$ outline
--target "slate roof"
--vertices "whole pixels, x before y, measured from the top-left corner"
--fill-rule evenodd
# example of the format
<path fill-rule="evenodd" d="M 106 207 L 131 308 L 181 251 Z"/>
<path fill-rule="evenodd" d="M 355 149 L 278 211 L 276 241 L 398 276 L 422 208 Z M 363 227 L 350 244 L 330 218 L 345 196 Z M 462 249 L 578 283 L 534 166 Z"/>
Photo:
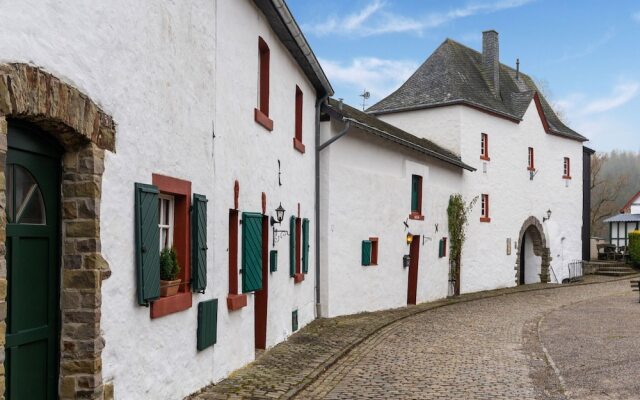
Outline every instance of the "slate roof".
<path fill-rule="evenodd" d="M 586 138 L 568 127 L 559 119 L 533 81 L 529 76 L 520 72 L 517 80 L 515 70 L 500 63 L 500 97 L 495 96 L 492 87 L 482 68 L 482 54 L 450 39 L 446 39 L 400 88 L 368 109 L 368 113 L 379 114 L 457 104 L 464 104 L 485 110 L 517 122 L 521 121 L 529 105 L 535 96 L 546 120 L 545 130 L 549 133 L 580 141 L 586 141 Z"/>
<path fill-rule="evenodd" d="M 341 110 L 338 101 L 330 97 L 323 106 L 323 111 L 346 122 L 363 131 L 393 142 L 418 152 L 470 171 L 474 171 L 476 169 L 464 163 L 459 156 L 449 151 L 426 139 L 417 137 L 409 133 L 383 121 L 373 115 L 364 112 L 343 103 Z"/>
<path fill-rule="evenodd" d="M 640 214 L 619 214 L 604 220 L 603 219 L 603 223 L 616 222 L 640 222 Z"/>

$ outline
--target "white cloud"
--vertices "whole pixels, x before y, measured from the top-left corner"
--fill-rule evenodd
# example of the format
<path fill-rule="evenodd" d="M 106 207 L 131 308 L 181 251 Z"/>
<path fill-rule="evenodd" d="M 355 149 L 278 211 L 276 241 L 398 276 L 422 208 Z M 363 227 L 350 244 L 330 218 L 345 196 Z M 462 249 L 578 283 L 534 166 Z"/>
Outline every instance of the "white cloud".
<path fill-rule="evenodd" d="M 636 82 L 628 82 L 617 85 L 614 89 L 612 94 L 608 96 L 594 100 L 586 104 L 584 109 L 584 113 L 599 113 L 608 111 L 619 107 L 627 103 L 638 95 L 640 91 L 640 83 Z"/>
<path fill-rule="evenodd" d="M 445 12 L 434 12 L 421 17 L 401 15 L 387 10 L 387 3 L 383 0 L 374 0 L 362 9 L 343 17 L 331 16 L 325 20 L 317 23 L 303 25 L 303 30 L 319 36 L 334 34 L 357 36 L 363 37 L 391 33 L 410 32 L 416 34 L 421 34 L 426 30 L 438 27 L 454 20 L 468 17 L 479 14 L 489 14 L 503 10 L 522 6 L 535 0 L 499 0 L 491 2 L 470 4 L 459 8 L 451 9 Z"/>
<path fill-rule="evenodd" d="M 365 89 L 371 93 L 371 98 L 369 103 L 380 99 L 399 87 L 417 68 L 418 64 L 412 61 L 406 60 L 389 60 L 372 57 L 364 57 L 362 58 L 356 58 L 347 63 L 332 60 L 320 59 L 321 64 L 330 81 L 344 88 L 349 91 L 351 96 L 347 96 L 347 93 L 339 93 L 350 99 L 357 98 L 357 94 L 361 93 Z M 352 104 L 354 107 L 358 104 Z"/>

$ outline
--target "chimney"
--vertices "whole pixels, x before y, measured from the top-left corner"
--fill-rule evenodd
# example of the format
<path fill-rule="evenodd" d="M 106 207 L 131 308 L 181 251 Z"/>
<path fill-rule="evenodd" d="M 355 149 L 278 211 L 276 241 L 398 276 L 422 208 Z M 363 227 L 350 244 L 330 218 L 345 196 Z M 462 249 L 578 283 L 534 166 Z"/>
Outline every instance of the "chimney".
<path fill-rule="evenodd" d="M 499 71 L 500 66 L 499 55 L 499 44 L 498 33 L 494 30 L 483 31 L 483 43 L 482 60 L 484 71 L 487 77 L 496 97 L 500 98 Z"/>

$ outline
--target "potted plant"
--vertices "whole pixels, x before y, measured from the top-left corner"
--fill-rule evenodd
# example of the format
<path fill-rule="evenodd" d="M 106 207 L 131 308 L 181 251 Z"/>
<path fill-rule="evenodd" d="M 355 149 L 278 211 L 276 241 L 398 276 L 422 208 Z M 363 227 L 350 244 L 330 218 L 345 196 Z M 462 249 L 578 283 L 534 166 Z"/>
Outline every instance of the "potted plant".
<path fill-rule="evenodd" d="M 160 254 L 160 293 L 161 297 L 167 297 L 177 294 L 181 279 L 176 279 L 180 271 L 179 265 L 176 252 L 174 248 L 164 248 Z"/>

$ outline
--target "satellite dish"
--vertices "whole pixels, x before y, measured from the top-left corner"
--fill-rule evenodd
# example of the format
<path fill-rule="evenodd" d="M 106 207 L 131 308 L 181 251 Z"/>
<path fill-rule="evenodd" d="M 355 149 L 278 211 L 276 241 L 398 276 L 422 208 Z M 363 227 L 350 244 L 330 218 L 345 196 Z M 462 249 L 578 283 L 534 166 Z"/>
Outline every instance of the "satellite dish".
<path fill-rule="evenodd" d="M 370 92 L 365 89 L 365 90 L 358 96 L 363 97 L 363 101 L 362 106 L 363 111 L 365 110 L 366 106 L 366 100 L 370 98 Z"/>
<path fill-rule="evenodd" d="M 365 98 L 363 99 L 369 99 L 370 97 L 370 92 L 366 91 L 365 91 L 362 96 Z"/>

